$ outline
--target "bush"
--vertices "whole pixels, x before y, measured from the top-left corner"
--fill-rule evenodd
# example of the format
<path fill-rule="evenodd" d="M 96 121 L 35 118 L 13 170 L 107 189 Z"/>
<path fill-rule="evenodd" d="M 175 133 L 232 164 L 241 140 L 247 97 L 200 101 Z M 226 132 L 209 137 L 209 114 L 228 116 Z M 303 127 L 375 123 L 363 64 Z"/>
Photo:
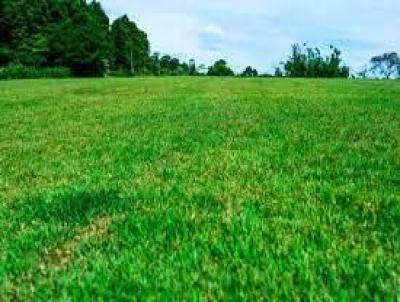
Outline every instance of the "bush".
<path fill-rule="evenodd" d="M 21 65 L 17 65 L 13 64 L 14 65 L 9 65 L 0 69 L 0 79 L 28 79 L 51 78 L 66 78 L 71 76 L 71 71 L 67 68 L 63 67 L 43 68 L 33 67 L 29 67 Z"/>

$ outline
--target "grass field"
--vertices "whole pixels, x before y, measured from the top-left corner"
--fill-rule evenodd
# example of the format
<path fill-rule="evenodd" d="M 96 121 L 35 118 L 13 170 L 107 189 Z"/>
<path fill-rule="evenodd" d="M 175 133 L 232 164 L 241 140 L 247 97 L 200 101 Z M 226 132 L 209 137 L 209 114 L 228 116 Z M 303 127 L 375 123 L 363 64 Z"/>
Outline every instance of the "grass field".
<path fill-rule="evenodd" d="M 89 300 L 94 297 L 98 300 L 229 300 L 331 300 L 339 301 L 376 300 L 394 301 L 400 298 L 400 81 L 379 81 L 179 78 L 138 78 L 134 79 L 50 80 L 0 82 L 0 300 Z"/>

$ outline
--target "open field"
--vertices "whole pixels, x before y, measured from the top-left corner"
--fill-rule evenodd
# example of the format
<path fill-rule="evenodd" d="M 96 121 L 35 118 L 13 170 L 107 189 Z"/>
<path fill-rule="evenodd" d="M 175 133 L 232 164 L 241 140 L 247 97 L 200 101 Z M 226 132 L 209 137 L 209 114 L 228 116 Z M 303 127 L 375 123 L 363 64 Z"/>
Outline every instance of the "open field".
<path fill-rule="evenodd" d="M 257 300 L 264 296 L 274 300 L 396 300 L 400 295 L 400 81 L 384 81 L 174 78 L 138 78 L 134 79 L 53 80 L 0 82 L 0 300 L 87 300 L 91 297 L 125 300 L 135 297 L 139 300 Z"/>

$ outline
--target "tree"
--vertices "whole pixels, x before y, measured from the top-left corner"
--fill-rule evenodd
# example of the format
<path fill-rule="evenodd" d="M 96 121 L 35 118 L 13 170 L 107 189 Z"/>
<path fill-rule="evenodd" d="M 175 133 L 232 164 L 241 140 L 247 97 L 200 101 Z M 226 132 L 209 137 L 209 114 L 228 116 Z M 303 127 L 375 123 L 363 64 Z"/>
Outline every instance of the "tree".
<path fill-rule="evenodd" d="M 75 0 L 64 1 L 56 0 L 0 0 L 0 65 L 15 63 L 27 66 L 45 67 L 62 66 L 69 67 L 77 75 L 103 75 L 107 61 L 110 56 L 109 47 L 110 43 L 109 34 L 109 20 L 99 2 L 95 1 Z"/>
<path fill-rule="evenodd" d="M 397 75 L 400 76 L 400 59 L 399 55 L 395 52 L 391 52 L 389 53 L 385 53 L 382 55 L 376 56 L 372 58 L 371 58 L 370 62 L 372 66 L 371 70 L 378 73 L 382 75 L 387 79 L 389 79 L 393 76 Z"/>
<path fill-rule="evenodd" d="M 5 4 L 4 0 L 0 0 L 0 66 L 6 65 L 10 60 L 11 56 L 11 52 L 7 44 L 9 39 L 8 35 L 9 31 L 6 25 L 5 14 Z"/>
<path fill-rule="evenodd" d="M 274 73 L 275 77 L 283 77 L 283 73 L 280 67 L 277 67 L 276 66 L 275 71 Z"/>
<path fill-rule="evenodd" d="M 149 56 L 150 46 L 146 33 L 139 29 L 134 22 L 130 21 L 128 17 L 124 15 L 113 22 L 111 29 L 113 62 L 113 66 L 119 69 L 128 70 L 132 72 L 139 71 L 144 68 Z"/>
<path fill-rule="evenodd" d="M 190 59 L 189 62 L 189 75 L 193 76 L 197 74 L 196 63 L 194 59 Z"/>
<path fill-rule="evenodd" d="M 222 59 L 217 61 L 216 61 L 213 66 L 209 67 L 207 75 L 210 76 L 234 76 L 234 72 L 230 69 L 226 61 Z"/>
<path fill-rule="evenodd" d="M 107 64 L 107 60 L 109 57 L 109 23 L 108 18 L 102 9 L 99 3 L 94 1 L 87 5 L 85 1 L 75 1 L 72 6 L 67 7 L 68 15 L 62 22 L 57 22 L 52 28 L 52 35 L 50 39 L 50 47 L 51 51 L 50 62 L 54 65 L 60 65 L 69 67 L 75 75 L 82 76 L 92 76 L 105 75 Z"/>
<path fill-rule="evenodd" d="M 160 58 L 161 73 L 164 75 L 176 75 L 178 72 L 177 68 L 181 65 L 179 59 L 171 57 L 170 55 L 165 55 Z"/>
<path fill-rule="evenodd" d="M 292 47 L 292 53 L 288 60 L 284 64 L 284 68 L 287 76 L 292 77 L 325 77 L 334 78 L 339 77 L 348 78 L 350 69 L 346 66 L 342 65 L 341 52 L 340 50 L 332 46 L 330 47 L 332 52 L 329 56 L 323 57 L 319 48 L 309 48 L 305 43 L 303 48 L 298 44 L 294 44 Z"/>
<path fill-rule="evenodd" d="M 148 59 L 146 67 L 149 72 L 154 75 L 159 76 L 161 73 L 161 66 L 160 57 L 160 53 L 156 52 L 155 52 Z"/>
<path fill-rule="evenodd" d="M 200 64 L 197 69 L 197 74 L 203 76 L 207 74 L 208 70 L 207 66 L 204 64 Z"/>
<path fill-rule="evenodd" d="M 190 75 L 190 68 L 189 64 L 188 64 L 184 62 L 182 62 L 177 69 L 177 75 L 183 76 L 188 75 Z"/>
<path fill-rule="evenodd" d="M 258 76 L 258 72 L 255 68 L 254 70 L 251 66 L 247 66 L 249 67 L 246 67 L 244 71 L 242 72 L 241 76 L 244 77 L 256 77 Z"/>
<path fill-rule="evenodd" d="M 160 74 L 163 75 L 181 76 L 186 75 L 195 75 L 196 73 L 195 65 L 194 64 L 194 60 L 190 60 L 189 64 L 185 62 L 180 62 L 180 60 L 169 55 L 163 55 L 160 60 L 159 58 Z"/>
<path fill-rule="evenodd" d="M 19 63 L 29 65 L 41 65 L 46 62 L 47 42 L 47 38 L 44 32 L 44 28 L 48 25 L 48 0 L 35 0 L 31 1 L 25 0 L 14 1 L 10 0 L 2 0 L 0 3 L 0 60 L 2 64 L 7 64 L 11 62 Z"/>

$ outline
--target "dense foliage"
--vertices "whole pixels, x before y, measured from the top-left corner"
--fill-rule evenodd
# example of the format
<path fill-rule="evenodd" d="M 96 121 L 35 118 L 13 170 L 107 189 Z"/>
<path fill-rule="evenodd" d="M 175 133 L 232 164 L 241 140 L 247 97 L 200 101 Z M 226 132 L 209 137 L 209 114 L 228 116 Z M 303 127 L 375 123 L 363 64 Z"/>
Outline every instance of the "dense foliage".
<path fill-rule="evenodd" d="M 234 73 L 225 60 L 221 59 L 221 60 L 216 61 L 213 66 L 209 67 L 209 69 L 207 75 L 212 76 L 234 76 Z"/>
<path fill-rule="evenodd" d="M 112 46 L 112 66 L 116 68 L 116 69 L 129 70 L 133 73 L 137 70 L 143 70 L 150 51 L 150 45 L 146 34 L 138 28 L 134 22 L 130 21 L 128 17 L 125 15 L 114 21 L 111 28 Z"/>
<path fill-rule="evenodd" d="M 160 75 L 197 75 L 195 61 L 191 60 L 188 64 L 168 55 L 161 56 L 158 52 L 150 56 L 150 44 L 146 33 L 125 15 L 118 18 L 111 23 L 99 2 L 95 1 L 88 2 L 83 0 L 0 0 L 0 66 L 11 65 L 10 70 L 22 70 L 21 66 L 33 67 L 34 71 L 43 68 L 63 66 L 70 69 L 75 76 L 96 76 L 108 73 L 115 75 L 145 74 Z M 26 73 L 22 72 L 19 77 L 25 77 Z M 18 75 L 13 73 L 13 79 Z"/>
<path fill-rule="evenodd" d="M 284 68 L 288 77 L 303 77 L 314 78 L 318 77 L 335 78 L 349 78 L 349 67 L 342 65 L 341 52 L 340 50 L 332 46 L 331 47 L 332 52 L 329 56 L 323 57 L 319 48 L 311 48 L 304 44 L 304 48 L 298 44 L 292 45 L 292 53 L 288 61 L 284 64 Z"/>
<path fill-rule="evenodd" d="M 241 74 L 242 77 L 257 77 L 258 75 L 258 71 L 250 66 L 249 66 L 247 67 L 246 67 L 244 71 Z"/>
<path fill-rule="evenodd" d="M 51 0 L 1 0 L 0 5 L 0 65 L 15 63 L 27 66 L 44 67 L 64 66 L 70 68 L 75 75 L 101 75 L 105 73 L 110 65 L 120 68 L 130 68 L 131 61 L 136 68 L 143 66 L 149 52 L 149 43 L 145 34 L 138 29 L 136 25 L 125 16 L 115 20 L 110 30 L 109 19 L 99 3 L 95 1 L 88 3 L 83 0 L 71 0 L 67 1 Z"/>
<path fill-rule="evenodd" d="M 191 60 L 191 65 L 181 61 L 177 58 L 167 55 L 160 56 L 160 53 L 155 53 L 151 56 L 147 65 L 148 67 L 147 73 L 150 73 L 156 75 L 168 75 L 172 76 L 187 75 L 193 72 L 193 68 L 195 65 L 194 60 Z M 194 73 L 191 74 L 194 75 Z"/>
<path fill-rule="evenodd" d="M 70 69 L 63 67 L 56 67 L 38 68 L 33 66 L 13 65 L 9 65 L 0 68 L 0 79 L 21 79 L 19 78 L 27 79 L 50 78 L 66 78 L 71 76 Z"/>

